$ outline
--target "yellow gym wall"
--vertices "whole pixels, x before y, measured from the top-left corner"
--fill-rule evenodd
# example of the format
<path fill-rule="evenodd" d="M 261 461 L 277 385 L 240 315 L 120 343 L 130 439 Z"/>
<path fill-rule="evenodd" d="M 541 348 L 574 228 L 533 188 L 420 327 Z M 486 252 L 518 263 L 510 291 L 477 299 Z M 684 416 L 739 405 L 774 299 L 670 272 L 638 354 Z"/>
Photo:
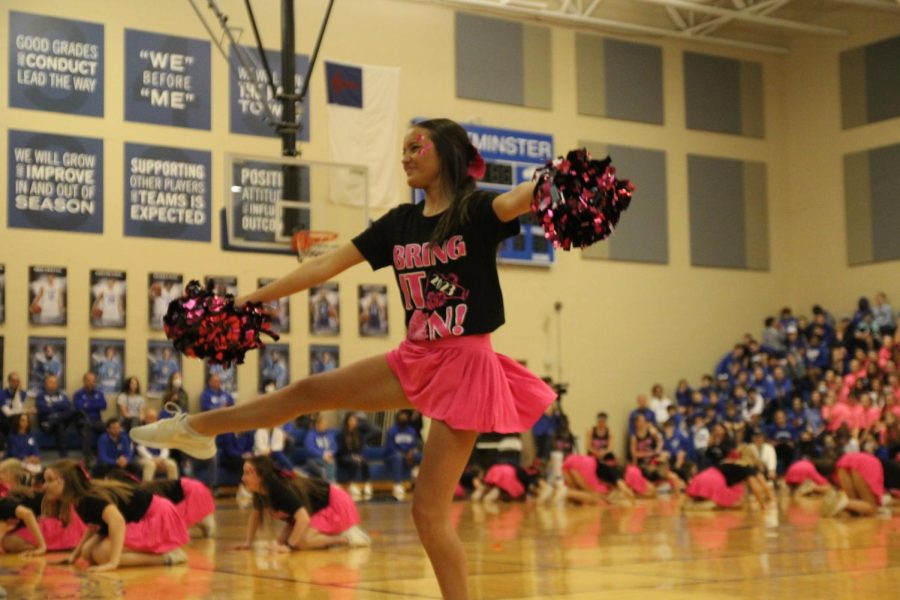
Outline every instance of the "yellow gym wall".
<path fill-rule="evenodd" d="M 808 315 L 813 304 L 819 302 L 841 316 L 852 316 L 859 296 L 872 297 L 878 290 L 886 292 L 895 312 L 900 308 L 900 263 L 896 260 L 864 265 L 848 266 L 844 195 L 844 155 L 900 143 L 900 119 L 893 119 L 846 130 L 841 129 L 840 52 L 899 35 L 900 27 L 895 16 L 874 11 L 856 15 L 843 13 L 830 24 L 851 30 L 856 34 L 847 38 L 801 38 L 792 44 L 792 51 L 785 63 L 787 124 L 786 141 L 789 172 L 786 191 L 789 204 L 790 234 L 786 237 L 789 275 L 785 301 Z M 900 211 L 900 195 L 894 205 Z"/>
<path fill-rule="evenodd" d="M 562 300 L 562 379 L 571 385 L 564 405 L 580 438 L 598 409 L 609 411 L 615 432 L 621 432 L 635 396 L 659 381 L 670 392 L 680 376 L 695 382 L 745 332 L 759 334 L 763 317 L 786 303 L 804 311 L 817 300 L 844 314 L 852 297 L 896 282 L 896 263 L 848 270 L 844 253 L 841 148 L 876 147 L 867 131 L 839 132 L 836 51 L 878 37 L 875 17 L 866 39 L 803 41 L 789 57 L 657 39 L 636 38 L 663 47 L 665 123 L 664 127 L 577 115 L 575 89 L 575 30 L 553 26 L 553 111 L 456 99 L 454 76 L 454 14 L 450 8 L 398 0 L 346 0 L 337 2 L 320 59 L 402 67 L 400 116 L 404 121 L 417 116 L 446 116 L 464 122 L 552 133 L 557 154 L 585 139 L 663 150 L 667 153 L 669 265 L 658 265 L 583 259 L 579 252 L 561 253 L 552 269 L 501 266 L 507 322 L 493 337 L 496 350 L 526 361 L 537 374 L 557 376 L 557 323 L 552 304 Z M 73 391 L 88 365 L 87 346 L 89 337 L 122 337 L 121 330 L 92 330 L 88 325 L 88 271 L 93 268 L 124 269 L 128 275 L 127 372 L 146 380 L 146 341 L 163 337 L 147 328 L 147 298 L 142 292 L 149 271 L 183 272 L 186 280 L 207 275 L 237 275 L 240 292 L 252 290 L 258 277 L 276 277 L 297 264 L 292 258 L 220 251 L 218 210 L 225 195 L 223 169 L 225 151 L 278 156 L 279 140 L 228 134 L 228 68 L 221 56 L 212 49 L 212 131 L 146 125 L 124 121 L 122 87 L 125 28 L 207 39 L 187 1 L 46 1 L 6 0 L 0 24 L 0 39 L 7 40 L 9 9 L 103 23 L 105 27 L 106 95 L 103 119 L 7 108 L 7 43 L 0 45 L 0 118 L 7 128 L 97 137 L 104 139 L 105 229 L 103 236 L 5 228 L 6 210 L 0 218 L 4 226 L 0 258 L 7 268 L 7 321 L 0 329 L 6 340 L 6 369 L 25 373 L 27 336 L 59 336 L 67 338 L 67 378 Z M 690 260 L 686 157 L 689 152 L 767 163 L 771 271 L 761 272 L 691 267 Z M 122 232 L 123 146 L 126 141 L 212 150 L 213 242 L 206 244 L 124 237 Z M 685 130 L 681 54 L 685 49 L 763 63 L 767 138 L 755 139 Z M 291 371 L 293 380 L 308 373 L 307 348 L 310 343 L 339 343 L 342 364 L 392 348 L 402 337 L 402 308 L 389 271 L 373 273 L 364 264 L 340 276 L 342 333 L 339 339 L 307 336 L 306 293 L 292 298 Z M 69 325 L 63 329 L 27 325 L 27 266 L 47 264 L 69 268 Z M 365 339 L 357 336 L 356 287 L 360 282 L 389 285 L 391 339 Z M 302 145 L 304 159 L 341 161 L 330 156 L 321 62 L 311 84 L 311 142 Z M 298 52 L 310 53 L 325 0 L 300 0 L 298 6 Z M 262 36 L 271 50 L 280 44 L 278 2 L 258 0 L 255 5 Z M 252 397 L 257 383 L 255 352 L 239 370 L 240 401 Z M 202 387 L 202 365 L 185 358 L 185 383 L 194 403 Z M 224 11 L 244 21 L 243 5 L 236 0 L 222 0 Z M 881 138 L 896 141 L 900 124 L 896 123 Z M 0 189 L 6 189 L 6 163 L 0 167 Z M 884 290 L 900 299 L 900 288 Z M 242 41 L 252 43 L 249 29 Z"/>

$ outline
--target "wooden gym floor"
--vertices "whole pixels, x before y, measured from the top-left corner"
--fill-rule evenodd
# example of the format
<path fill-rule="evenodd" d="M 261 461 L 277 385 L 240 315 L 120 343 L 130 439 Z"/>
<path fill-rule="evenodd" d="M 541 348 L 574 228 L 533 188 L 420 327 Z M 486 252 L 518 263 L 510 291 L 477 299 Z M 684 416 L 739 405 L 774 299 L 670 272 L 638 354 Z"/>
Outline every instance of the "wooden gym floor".
<path fill-rule="evenodd" d="M 640 501 L 634 506 L 543 508 L 520 504 L 499 504 L 493 510 L 463 502 L 455 504 L 453 517 L 468 551 L 473 597 L 487 599 L 525 598 L 571 600 L 673 599 L 872 599 L 896 597 L 900 586 L 900 518 L 820 519 L 815 498 L 794 501 L 782 496 L 778 507 L 763 513 L 739 511 L 683 514 L 674 500 Z M 219 529 L 216 539 L 194 539 L 187 548 L 188 566 L 125 569 L 96 575 L 15 556 L 0 556 L 0 583 L 9 598 L 181 599 L 231 598 L 373 600 L 439 597 L 438 587 L 415 534 L 408 503 L 375 503 L 359 506 L 364 526 L 374 536 L 372 549 L 336 550 L 278 555 L 262 548 L 234 553 L 227 548 L 242 539 L 246 514 L 235 507 L 233 500 L 223 500 L 218 513 Z"/>

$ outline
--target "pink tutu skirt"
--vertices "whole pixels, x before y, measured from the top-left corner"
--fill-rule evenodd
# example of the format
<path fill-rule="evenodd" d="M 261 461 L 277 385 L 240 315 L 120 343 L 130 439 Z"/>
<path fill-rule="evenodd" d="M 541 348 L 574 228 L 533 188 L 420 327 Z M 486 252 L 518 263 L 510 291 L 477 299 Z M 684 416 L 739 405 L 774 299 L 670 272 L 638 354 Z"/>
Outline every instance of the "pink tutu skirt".
<path fill-rule="evenodd" d="M 154 495 L 149 508 L 140 521 L 126 524 L 124 545 L 128 550 L 153 554 L 162 554 L 180 548 L 190 541 L 186 525 L 178 509 L 167 499 Z"/>
<path fill-rule="evenodd" d="M 432 341 L 414 341 L 407 339 L 386 355 L 389 366 L 398 379 L 410 402 L 424 415 L 443 422 L 453 429 L 471 431 L 509 433 L 527 431 L 556 398 L 556 393 L 546 384 L 519 363 L 505 356 L 494 352 L 488 334 L 450 337 Z"/>
<path fill-rule="evenodd" d="M 744 486 L 743 482 L 730 487 L 726 483 L 725 476 L 716 468 L 710 467 L 697 474 L 689 483 L 686 489 L 686 495 L 696 499 L 705 499 L 713 501 L 717 506 L 728 507 L 736 505 L 742 500 L 744 493 Z"/>
<path fill-rule="evenodd" d="M 337 535 L 360 523 L 360 518 L 356 506 L 349 494 L 341 488 L 332 484 L 330 488 L 328 506 L 312 515 L 309 525 L 314 529 L 326 535 Z"/>
<path fill-rule="evenodd" d="M 828 484 L 828 480 L 818 473 L 811 461 L 803 459 L 795 462 L 789 467 L 785 473 L 784 478 L 785 482 L 790 485 L 799 485 L 806 481 L 811 481 L 818 485 L 824 485 Z"/>
<path fill-rule="evenodd" d="M 516 472 L 515 467 L 505 464 L 497 464 L 490 467 L 487 472 L 484 481 L 486 484 L 498 487 L 512 498 L 520 498 L 525 492 L 525 488 L 516 476 Z"/>
<path fill-rule="evenodd" d="M 207 516 L 215 512 L 215 503 L 211 492 L 202 482 L 188 478 L 181 478 L 181 484 L 184 495 L 184 500 L 176 505 L 176 506 L 188 528 L 198 523 Z"/>
<path fill-rule="evenodd" d="M 599 480 L 596 471 L 597 467 L 596 458 L 592 456 L 573 454 L 565 458 L 563 465 L 563 472 L 573 471 L 577 472 L 588 486 L 593 490 L 600 493 L 607 493 L 610 488 L 603 482 Z"/>
<path fill-rule="evenodd" d="M 627 485 L 638 495 L 643 495 L 647 490 L 649 482 L 643 475 L 641 471 L 637 466 L 630 464 L 626 466 L 623 477 Z"/>
<path fill-rule="evenodd" d="M 71 550 L 77 547 L 86 529 L 85 525 L 73 509 L 71 513 L 69 525 L 65 526 L 59 519 L 48 517 L 38 517 L 38 526 L 44 538 L 47 548 L 50 552 Z M 32 546 L 37 546 L 37 542 L 27 528 L 23 527 L 13 533 Z"/>
<path fill-rule="evenodd" d="M 884 484 L 884 471 L 879 459 L 872 455 L 865 453 L 860 452 L 856 453 L 849 453 L 842 456 L 836 464 L 836 470 L 841 469 L 851 470 L 858 472 L 872 493 L 877 503 L 880 505 L 885 491 Z"/>

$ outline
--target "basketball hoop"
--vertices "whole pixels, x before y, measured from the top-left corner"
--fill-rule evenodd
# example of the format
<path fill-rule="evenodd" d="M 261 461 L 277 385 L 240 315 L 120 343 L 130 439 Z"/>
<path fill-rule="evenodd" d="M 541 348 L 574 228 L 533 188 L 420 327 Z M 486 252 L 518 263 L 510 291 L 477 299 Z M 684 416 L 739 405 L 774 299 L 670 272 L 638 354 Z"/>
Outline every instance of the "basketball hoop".
<path fill-rule="evenodd" d="M 304 230 L 298 230 L 292 236 L 292 246 L 297 255 L 299 263 L 305 259 L 321 255 L 335 248 L 336 244 L 331 243 L 337 238 L 337 232 Z"/>

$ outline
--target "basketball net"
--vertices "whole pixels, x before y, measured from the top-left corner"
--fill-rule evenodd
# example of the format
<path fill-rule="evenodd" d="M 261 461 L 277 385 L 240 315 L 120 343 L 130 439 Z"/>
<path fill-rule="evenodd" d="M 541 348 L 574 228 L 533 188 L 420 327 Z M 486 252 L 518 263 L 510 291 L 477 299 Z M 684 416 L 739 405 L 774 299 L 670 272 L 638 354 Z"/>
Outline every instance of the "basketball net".
<path fill-rule="evenodd" d="M 335 248 L 336 244 L 332 243 L 337 237 L 337 232 L 305 230 L 298 230 L 292 236 L 292 246 L 297 254 L 298 262 L 303 262 L 305 259 L 321 255 Z"/>

